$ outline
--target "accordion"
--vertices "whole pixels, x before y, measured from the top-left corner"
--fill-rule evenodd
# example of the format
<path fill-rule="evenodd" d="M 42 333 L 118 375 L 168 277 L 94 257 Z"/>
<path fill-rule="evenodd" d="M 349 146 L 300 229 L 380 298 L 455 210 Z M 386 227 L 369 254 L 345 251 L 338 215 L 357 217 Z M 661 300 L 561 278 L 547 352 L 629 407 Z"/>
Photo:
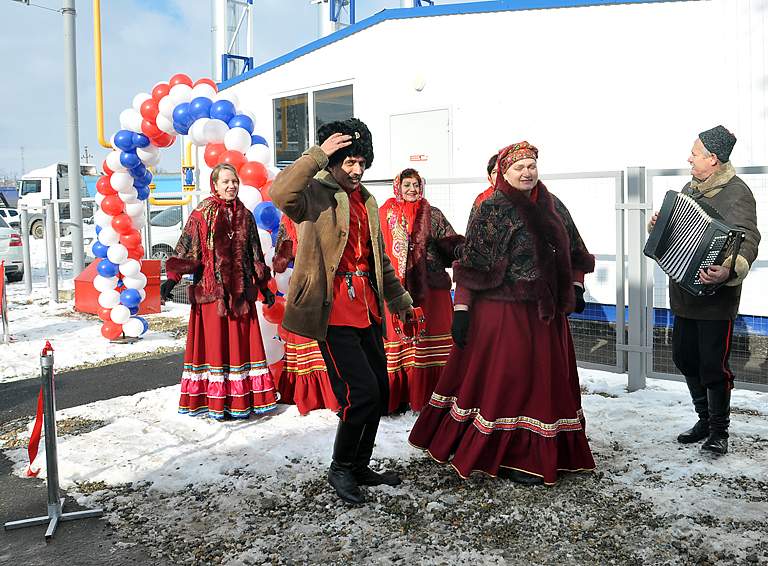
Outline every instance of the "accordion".
<path fill-rule="evenodd" d="M 699 271 L 714 265 L 721 265 L 727 257 L 731 257 L 731 265 L 734 265 L 745 233 L 724 222 L 721 216 L 711 207 L 699 202 L 690 196 L 676 191 L 667 191 L 655 225 L 649 236 L 644 249 L 644 254 L 656 261 L 663 271 L 685 291 L 697 296 L 713 294 L 721 284 L 712 285 L 704 284 L 699 278 Z"/>

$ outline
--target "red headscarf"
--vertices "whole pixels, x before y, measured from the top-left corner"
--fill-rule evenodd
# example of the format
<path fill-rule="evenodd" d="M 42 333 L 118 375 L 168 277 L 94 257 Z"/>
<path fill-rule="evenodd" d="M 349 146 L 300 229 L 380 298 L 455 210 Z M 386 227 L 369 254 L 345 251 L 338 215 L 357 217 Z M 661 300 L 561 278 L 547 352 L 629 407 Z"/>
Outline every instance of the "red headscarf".
<path fill-rule="evenodd" d="M 396 176 L 393 183 L 394 197 L 387 200 L 381 208 L 380 213 L 380 220 L 386 251 L 397 274 L 400 279 L 404 278 L 406 269 L 410 237 L 413 231 L 416 217 L 424 201 L 424 190 L 425 182 L 418 172 L 412 169 L 406 169 Z M 403 199 L 401 188 L 402 180 L 408 178 L 418 179 L 420 187 L 420 195 L 418 200 L 414 202 L 408 202 Z"/>
<path fill-rule="evenodd" d="M 498 154 L 498 173 L 496 181 L 495 188 L 505 193 L 516 190 L 508 182 L 504 177 L 504 173 L 517 161 L 524 159 L 538 159 L 538 149 L 525 140 L 517 143 L 509 145 L 501 149 Z M 538 182 L 531 191 L 529 197 L 536 202 L 538 195 Z"/>

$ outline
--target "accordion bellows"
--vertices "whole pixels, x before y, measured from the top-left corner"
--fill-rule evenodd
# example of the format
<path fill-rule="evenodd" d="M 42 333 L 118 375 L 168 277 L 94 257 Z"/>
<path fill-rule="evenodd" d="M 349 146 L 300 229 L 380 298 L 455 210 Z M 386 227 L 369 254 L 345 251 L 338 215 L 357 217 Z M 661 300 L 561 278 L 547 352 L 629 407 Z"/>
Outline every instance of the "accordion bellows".
<path fill-rule="evenodd" d="M 744 232 L 726 223 L 714 209 L 685 194 L 674 191 L 667 191 L 657 221 L 647 240 L 644 250 L 645 255 L 655 260 L 664 272 L 684 290 L 694 295 L 706 295 L 714 293 L 720 285 L 708 285 L 701 282 L 698 272 L 713 265 L 721 265 L 725 259 L 731 255 L 734 266 L 741 243 L 744 238 Z"/>

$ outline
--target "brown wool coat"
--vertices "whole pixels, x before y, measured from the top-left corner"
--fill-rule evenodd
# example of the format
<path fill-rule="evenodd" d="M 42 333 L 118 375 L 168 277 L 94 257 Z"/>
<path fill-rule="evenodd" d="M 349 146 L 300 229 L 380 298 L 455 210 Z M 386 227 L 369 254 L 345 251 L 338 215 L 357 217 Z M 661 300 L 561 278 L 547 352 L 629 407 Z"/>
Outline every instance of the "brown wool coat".
<path fill-rule="evenodd" d="M 348 195 L 325 169 L 328 163 L 327 155 L 317 146 L 313 146 L 301 157 L 277 176 L 270 188 L 270 195 L 275 205 L 298 225 L 298 242 L 294 267 L 288 290 L 283 326 L 288 331 L 321 341 L 325 340 L 333 299 L 333 281 L 347 241 L 350 212 Z M 378 207 L 373 196 L 361 185 L 362 195 L 368 214 L 372 253 L 370 264 L 380 312 L 384 312 L 384 299 L 391 313 L 401 311 L 412 305 L 412 299 L 400 283 L 385 252 L 379 224 Z M 386 331 L 382 319 L 382 333 Z"/>

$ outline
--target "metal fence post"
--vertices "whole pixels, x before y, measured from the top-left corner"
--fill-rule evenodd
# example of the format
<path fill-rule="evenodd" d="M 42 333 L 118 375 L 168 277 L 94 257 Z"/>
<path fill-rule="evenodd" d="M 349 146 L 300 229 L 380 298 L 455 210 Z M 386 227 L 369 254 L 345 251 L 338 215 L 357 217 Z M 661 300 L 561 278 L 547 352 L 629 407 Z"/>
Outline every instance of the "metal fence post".
<path fill-rule="evenodd" d="M 26 205 L 21 205 L 20 210 L 21 236 L 22 242 L 22 250 L 25 288 L 27 296 L 32 293 L 32 275 L 29 226 L 29 213 Z"/>
<path fill-rule="evenodd" d="M 642 252 L 645 243 L 648 209 L 645 167 L 628 167 L 627 172 L 627 202 L 624 206 L 627 212 L 628 238 L 628 262 L 627 277 L 629 286 L 628 293 L 629 320 L 628 331 L 627 359 L 628 375 L 628 391 L 634 391 L 645 387 L 647 378 L 646 355 L 650 350 L 647 344 L 646 333 L 648 321 L 646 305 L 647 301 L 647 284 L 646 261 Z"/>
<path fill-rule="evenodd" d="M 58 285 L 58 258 L 56 242 L 57 240 L 56 236 L 55 203 L 50 201 L 45 204 L 44 210 L 45 224 L 45 235 L 48 275 L 48 283 L 52 298 L 55 302 L 59 302 Z"/>

